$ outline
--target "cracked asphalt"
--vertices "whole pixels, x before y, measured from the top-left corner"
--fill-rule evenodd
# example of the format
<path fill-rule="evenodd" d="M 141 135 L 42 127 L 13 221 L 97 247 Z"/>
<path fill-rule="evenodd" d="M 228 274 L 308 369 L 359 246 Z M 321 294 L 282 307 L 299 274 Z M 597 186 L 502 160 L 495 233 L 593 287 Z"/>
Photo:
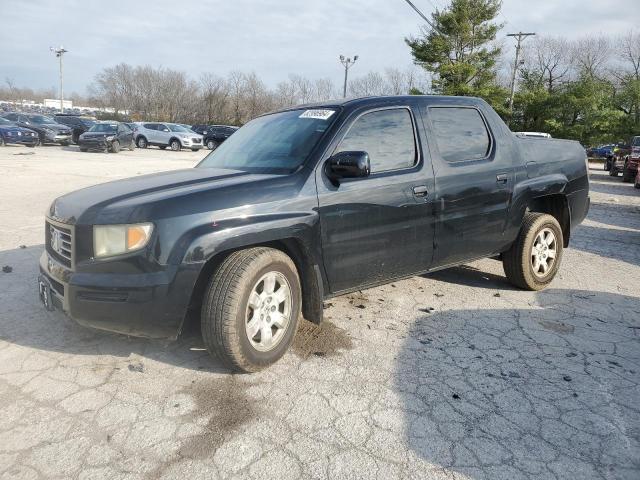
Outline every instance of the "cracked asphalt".
<path fill-rule="evenodd" d="M 326 321 L 320 328 L 303 321 L 291 351 L 274 367 L 255 375 L 231 375 L 205 353 L 195 321 L 178 341 L 169 343 L 130 338 L 86 329 L 40 306 L 36 290 L 37 260 L 43 248 L 43 213 L 53 198 L 67 191 L 115 178 L 193 165 L 204 153 L 150 150 L 108 154 L 81 154 L 73 148 L 44 147 L 33 150 L 11 146 L 0 150 L 0 265 L 13 268 L 0 276 L 0 479 L 154 479 L 158 478 L 223 479 L 523 479 L 640 479 L 640 192 L 601 171 L 600 164 L 592 164 L 592 206 L 588 219 L 573 234 L 558 277 L 548 290 L 536 293 L 514 290 L 504 279 L 500 262 L 486 260 L 333 299 L 326 303 Z"/>

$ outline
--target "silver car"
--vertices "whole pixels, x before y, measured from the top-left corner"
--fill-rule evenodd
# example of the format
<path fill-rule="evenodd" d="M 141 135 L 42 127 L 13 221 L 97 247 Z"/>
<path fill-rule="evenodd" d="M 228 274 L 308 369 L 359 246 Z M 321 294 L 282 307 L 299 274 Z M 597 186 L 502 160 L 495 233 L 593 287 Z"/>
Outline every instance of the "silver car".
<path fill-rule="evenodd" d="M 193 151 L 197 151 L 203 147 L 203 136 L 192 131 L 180 125 L 171 123 L 151 122 L 136 122 L 135 137 L 135 141 L 138 148 L 146 148 L 153 145 L 157 146 L 162 149 L 169 148 L 174 151 L 178 151 L 184 148 L 189 148 Z"/>

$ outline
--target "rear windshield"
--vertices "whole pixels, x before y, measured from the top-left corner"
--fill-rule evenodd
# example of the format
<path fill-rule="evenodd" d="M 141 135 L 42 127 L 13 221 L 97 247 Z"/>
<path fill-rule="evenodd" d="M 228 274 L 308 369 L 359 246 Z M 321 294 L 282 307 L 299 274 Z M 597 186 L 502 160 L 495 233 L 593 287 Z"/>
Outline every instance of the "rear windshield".
<path fill-rule="evenodd" d="M 102 124 L 98 123 L 93 126 L 89 131 L 91 132 L 106 133 L 115 133 L 117 130 L 117 124 Z"/>
<path fill-rule="evenodd" d="M 241 170 L 257 173 L 289 173 L 301 166 L 337 116 L 335 110 L 327 109 L 315 109 L 313 110 L 296 110 L 265 115 L 249 122 L 232 135 L 215 150 L 210 153 L 197 167 L 203 168 L 221 168 Z"/>

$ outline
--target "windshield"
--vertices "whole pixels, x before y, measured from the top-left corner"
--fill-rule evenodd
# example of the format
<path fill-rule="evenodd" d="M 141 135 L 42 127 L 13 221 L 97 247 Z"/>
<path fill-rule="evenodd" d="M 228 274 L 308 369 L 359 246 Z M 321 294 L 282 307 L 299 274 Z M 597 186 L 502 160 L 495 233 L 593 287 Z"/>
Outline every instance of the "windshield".
<path fill-rule="evenodd" d="M 107 133 L 115 133 L 117 130 L 117 124 L 96 124 L 88 131 L 90 132 Z"/>
<path fill-rule="evenodd" d="M 51 118 L 46 116 L 40 115 L 33 115 L 28 117 L 31 122 L 38 124 L 55 124 L 56 122 Z"/>
<path fill-rule="evenodd" d="M 171 131 L 176 132 L 188 133 L 191 131 L 180 125 L 174 124 L 168 124 L 168 128 L 169 127 Z"/>
<path fill-rule="evenodd" d="M 640 136 L 635 136 L 632 142 L 632 146 L 640 146 Z"/>
<path fill-rule="evenodd" d="M 197 167 L 204 168 L 222 168 L 249 171 L 259 173 L 288 173 L 301 166 L 335 118 L 335 110 L 321 109 L 297 110 L 266 115 L 247 123 L 207 156 Z"/>
<path fill-rule="evenodd" d="M 14 122 L 13 122 L 2 117 L 0 117 L 0 125 L 14 125 Z"/>
<path fill-rule="evenodd" d="M 80 120 L 81 124 L 87 128 L 90 128 L 95 125 L 96 122 L 94 120 L 88 119 L 83 119 L 81 118 Z"/>

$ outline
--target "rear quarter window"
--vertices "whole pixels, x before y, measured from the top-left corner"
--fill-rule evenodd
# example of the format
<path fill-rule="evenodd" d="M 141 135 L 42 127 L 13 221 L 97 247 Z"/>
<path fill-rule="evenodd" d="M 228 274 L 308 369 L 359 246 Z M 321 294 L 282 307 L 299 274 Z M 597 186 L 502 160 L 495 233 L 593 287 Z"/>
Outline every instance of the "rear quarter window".
<path fill-rule="evenodd" d="M 433 128 L 437 147 L 443 159 L 449 162 L 470 161 L 484 159 L 489 153 L 491 142 L 491 138 L 481 115 L 475 108 L 453 107 L 431 107 L 428 111 Z"/>

